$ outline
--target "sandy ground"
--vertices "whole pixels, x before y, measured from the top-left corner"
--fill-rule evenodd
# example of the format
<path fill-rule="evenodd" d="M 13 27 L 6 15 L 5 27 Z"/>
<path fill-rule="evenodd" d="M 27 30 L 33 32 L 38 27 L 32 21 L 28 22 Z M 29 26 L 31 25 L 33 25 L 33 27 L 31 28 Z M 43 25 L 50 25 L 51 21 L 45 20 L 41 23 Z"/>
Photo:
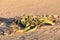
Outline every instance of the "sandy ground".
<path fill-rule="evenodd" d="M 39 15 L 45 14 L 52 15 L 56 14 L 59 15 L 60 13 L 60 0 L 0 0 L 0 17 L 5 18 L 13 17 L 18 16 L 25 14 Z M 2 36 L 1 35 L 0 40 L 60 40 L 60 28 L 59 27 L 57 28 L 53 29 L 55 28 L 46 29 L 38 30 L 30 33 L 18 34 L 11 36 Z M 3 21 L 2 19 L 3 22 L 7 20 L 8 19 L 4 19 Z M 1 21 L 1 18 L 0 20 Z M 3 24 L 3 26 L 4 26 L 4 25 Z"/>
<path fill-rule="evenodd" d="M 55 27 L 49 26 L 43 26 L 38 29 L 32 32 L 25 33 L 19 34 L 15 34 L 11 36 L 12 35 L 8 35 L 0 36 L 0 40 L 60 40 L 60 27 L 58 26 L 53 26 Z"/>
<path fill-rule="evenodd" d="M 19 16 L 23 14 L 33 14 L 34 16 L 34 14 L 38 15 L 45 14 L 60 14 L 60 0 L 0 0 L 0 17 L 12 17 Z"/>

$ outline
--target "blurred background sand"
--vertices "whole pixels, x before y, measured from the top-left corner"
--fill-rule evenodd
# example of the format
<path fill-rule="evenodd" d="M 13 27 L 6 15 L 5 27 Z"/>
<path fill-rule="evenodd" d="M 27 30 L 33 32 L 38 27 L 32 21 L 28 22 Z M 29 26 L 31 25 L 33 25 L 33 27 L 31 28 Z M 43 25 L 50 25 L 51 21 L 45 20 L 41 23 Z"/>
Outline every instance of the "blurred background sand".
<path fill-rule="evenodd" d="M 9 17 L 13 17 L 18 16 L 25 14 L 29 14 L 36 15 L 47 14 L 51 15 L 56 14 L 60 14 L 60 0 L 0 0 L 0 17 L 5 17 L 5 18 Z"/>

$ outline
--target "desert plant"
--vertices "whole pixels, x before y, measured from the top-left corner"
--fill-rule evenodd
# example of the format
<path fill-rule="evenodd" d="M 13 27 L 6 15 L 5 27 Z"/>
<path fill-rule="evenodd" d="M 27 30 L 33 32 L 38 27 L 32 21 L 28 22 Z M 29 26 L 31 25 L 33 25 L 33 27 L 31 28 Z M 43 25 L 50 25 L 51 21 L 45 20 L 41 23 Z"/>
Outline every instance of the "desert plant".
<path fill-rule="evenodd" d="M 13 22 L 17 25 L 19 25 L 19 26 L 22 30 L 27 31 L 35 28 L 36 29 L 37 29 L 37 25 L 41 25 L 39 26 L 44 25 L 49 25 L 47 24 L 51 25 L 54 25 L 54 23 L 52 19 L 50 18 L 45 17 L 47 18 L 45 18 L 37 16 L 21 16 L 23 17 L 20 16 L 19 18 L 15 18 L 17 19 Z"/>

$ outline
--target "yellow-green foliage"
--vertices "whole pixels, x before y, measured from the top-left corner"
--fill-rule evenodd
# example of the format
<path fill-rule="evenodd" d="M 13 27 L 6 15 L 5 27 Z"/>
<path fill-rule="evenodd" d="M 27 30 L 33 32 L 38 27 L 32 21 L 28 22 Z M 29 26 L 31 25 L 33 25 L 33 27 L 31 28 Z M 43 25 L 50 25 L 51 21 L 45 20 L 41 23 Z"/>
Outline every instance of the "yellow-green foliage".
<path fill-rule="evenodd" d="M 37 25 L 41 25 L 40 26 L 45 24 L 49 25 L 47 24 L 54 25 L 54 23 L 52 19 L 46 17 L 42 18 L 44 17 L 34 16 L 19 16 L 21 17 L 17 18 L 16 19 L 14 22 L 15 24 L 20 26 L 21 28 L 22 29 L 26 31 L 36 28 L 35 29 L 37 28 Z"/>

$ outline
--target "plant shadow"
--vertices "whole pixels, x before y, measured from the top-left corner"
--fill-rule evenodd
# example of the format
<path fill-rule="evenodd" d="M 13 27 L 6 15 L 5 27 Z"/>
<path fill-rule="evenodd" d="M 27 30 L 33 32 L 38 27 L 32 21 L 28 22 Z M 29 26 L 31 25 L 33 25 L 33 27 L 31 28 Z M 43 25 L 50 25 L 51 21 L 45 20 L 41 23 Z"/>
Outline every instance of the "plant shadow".
<path fill-rule="evenodd" d="M 9 27 L 10 25 L 14 20 L 14 18 L 4 18 L 0 17 L 0 21 L 2 24 L 2 22 L 6 24 L 6 27 Z"/>

